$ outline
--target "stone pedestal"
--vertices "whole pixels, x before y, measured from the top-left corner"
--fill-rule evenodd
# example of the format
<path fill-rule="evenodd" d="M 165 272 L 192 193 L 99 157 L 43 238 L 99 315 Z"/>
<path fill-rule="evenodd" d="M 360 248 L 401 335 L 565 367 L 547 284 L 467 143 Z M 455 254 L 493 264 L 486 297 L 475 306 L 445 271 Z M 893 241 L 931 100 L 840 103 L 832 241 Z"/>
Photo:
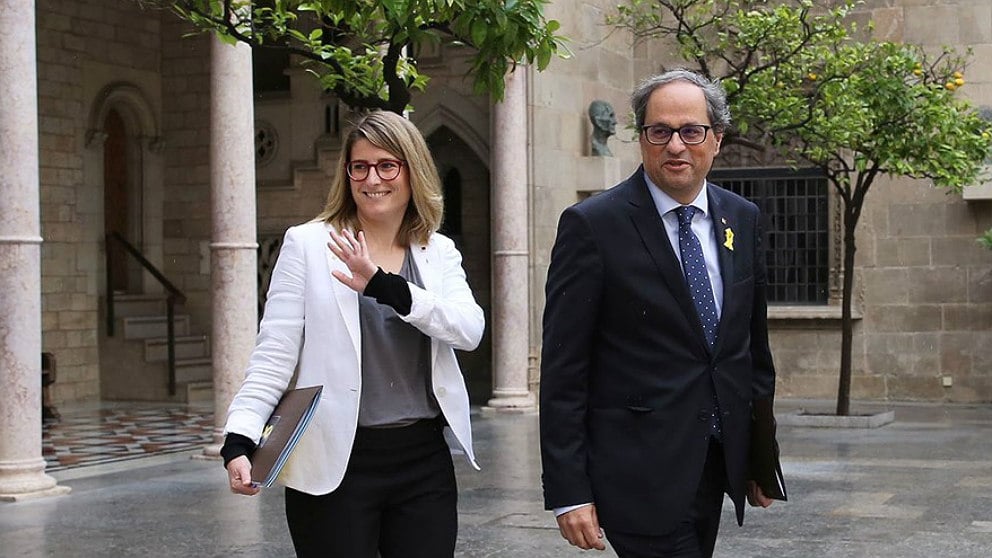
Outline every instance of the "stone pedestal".
<path fill-rule="evenodd" d="M 620 182 L 622 177 L 621 172 L 620 159 L 612 156 L 587 156 L 577 159 L 577 171 L 576 190 L 585 195 L 595 194 Z"/>

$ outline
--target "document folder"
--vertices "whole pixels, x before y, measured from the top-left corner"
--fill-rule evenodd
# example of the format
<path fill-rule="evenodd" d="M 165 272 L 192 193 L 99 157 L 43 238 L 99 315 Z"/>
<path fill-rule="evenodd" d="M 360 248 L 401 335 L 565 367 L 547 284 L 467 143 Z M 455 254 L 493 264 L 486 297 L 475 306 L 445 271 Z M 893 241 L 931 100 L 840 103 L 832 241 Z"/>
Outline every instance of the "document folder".
<path fill-rule="evenodd" d="M 252 457 L 252 481 L 256 486 L 270 487 L 278 476 L 291 453 L 311 421 L 319 403 L 323 385 L 290 390 L 285 393 L 271 415 L 263 429 L 260 441 Z"/>

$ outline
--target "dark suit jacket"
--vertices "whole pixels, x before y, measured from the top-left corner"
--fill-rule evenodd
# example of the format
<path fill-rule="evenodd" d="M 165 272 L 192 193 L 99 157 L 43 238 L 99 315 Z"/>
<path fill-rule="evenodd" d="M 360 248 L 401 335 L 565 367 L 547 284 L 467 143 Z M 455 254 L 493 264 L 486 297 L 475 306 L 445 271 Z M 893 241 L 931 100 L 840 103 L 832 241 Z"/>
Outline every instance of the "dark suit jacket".
<path fill-rule="evenodd" d="M 642 168 L 624 182 L 563 211 L 547 277 L 541 370 L 541 440 L 545 504 L 548 509 L 594 501 L 602 527 L 628 533 L 662 535 L 687 516 L 703 469 L 709 442 L 709 417 L 714 383 L 722 416 L 722 436 L 730 494 L 742 523 L 747 478 L 753 401 L 773 399 L 775 374 L 767 338 L 765 276 L 758 208 L 752 203 L 709 182 L 706 187 L 718 248 L 723 286 L 723 304 L 715 348 L 709 348 L 676 255 L 643 178 Z M 724 245 L 728 229 L 733 233 L 732 249 Z"/>

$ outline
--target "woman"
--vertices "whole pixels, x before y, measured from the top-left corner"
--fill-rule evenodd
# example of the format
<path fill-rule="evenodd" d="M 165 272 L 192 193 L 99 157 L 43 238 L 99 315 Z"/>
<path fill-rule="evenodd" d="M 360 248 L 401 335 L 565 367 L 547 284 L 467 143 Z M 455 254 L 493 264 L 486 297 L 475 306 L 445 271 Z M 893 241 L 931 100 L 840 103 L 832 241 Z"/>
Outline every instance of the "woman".
<path fill-rule="evenodd" d="M 453 350 L 474 350 L 483 335 L 484 316 L 466 281 L 460 255 L 451 240 L 436 232 L 443 215 L 439 176 L 422 135 L 411 122 L 393 113 L 376 111 L 362 118 L 347 137 L 324 210 L 311 222 L 288 229 L 273 274 L 258 338 L 244 382 L 229 408 L 223 454 L 233 492 L 251 495 L 259 491 L 251 485 L 249 457 L 271 412 L 298 369 L 297 387 L 324 385 L 317 413 L 278 479 L 285 487 L 287 521 L 297 555 L 348 558 L 452 556 L 457 532 L 456 488 L 451 455 L 444 434 L 477 470 L 472 447 L 468 394 Z"/>

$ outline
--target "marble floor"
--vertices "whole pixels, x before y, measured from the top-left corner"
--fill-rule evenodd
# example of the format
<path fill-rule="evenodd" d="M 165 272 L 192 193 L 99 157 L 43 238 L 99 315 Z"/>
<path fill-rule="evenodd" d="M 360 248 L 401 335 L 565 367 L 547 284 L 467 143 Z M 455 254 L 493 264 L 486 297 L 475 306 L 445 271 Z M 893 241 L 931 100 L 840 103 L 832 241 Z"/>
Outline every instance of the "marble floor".
<path fill-rule="evenodd" d="M 63 410 L 59 419 L 45 419 L 42 430 L 42 453 L 46 463 L 46 471 L 52 472 L 70 468 L 96 465 L 188 450 L 201 447 L 210 441 L 213 424 L 213 413 L 211 408 L 182 405 L 168 406 L 143 403 L 110 403 L 93 405 Z"/>

